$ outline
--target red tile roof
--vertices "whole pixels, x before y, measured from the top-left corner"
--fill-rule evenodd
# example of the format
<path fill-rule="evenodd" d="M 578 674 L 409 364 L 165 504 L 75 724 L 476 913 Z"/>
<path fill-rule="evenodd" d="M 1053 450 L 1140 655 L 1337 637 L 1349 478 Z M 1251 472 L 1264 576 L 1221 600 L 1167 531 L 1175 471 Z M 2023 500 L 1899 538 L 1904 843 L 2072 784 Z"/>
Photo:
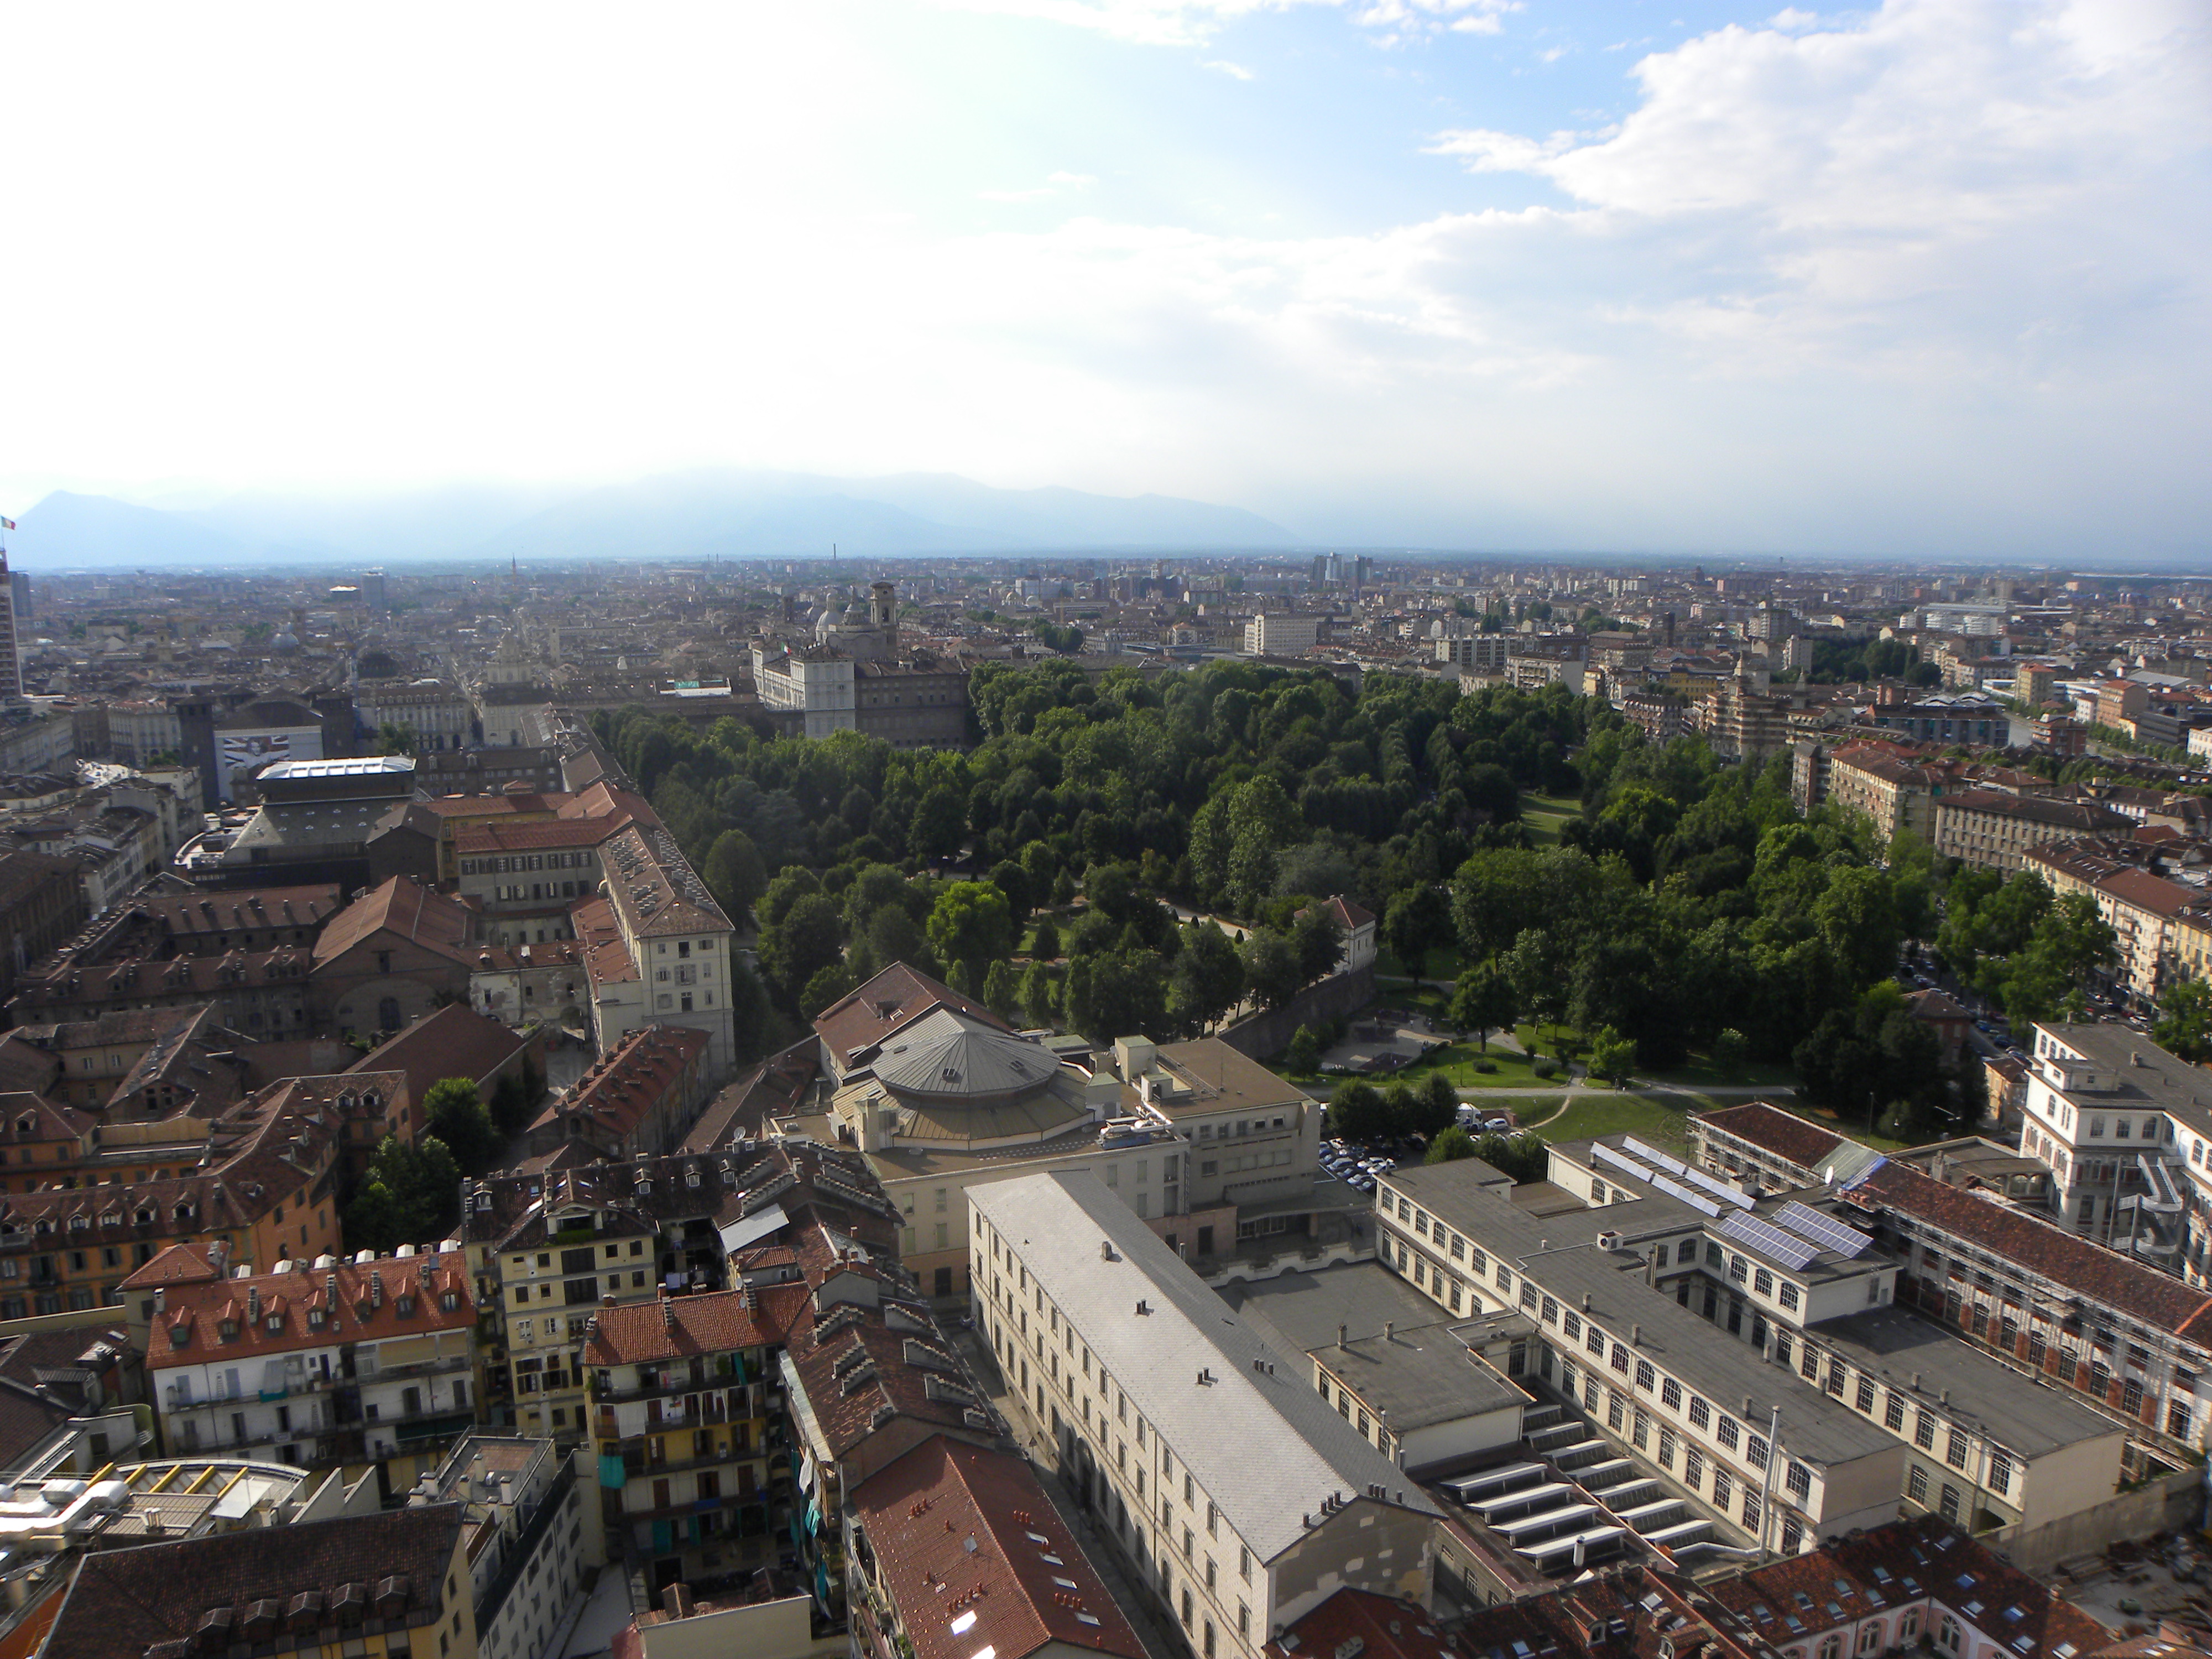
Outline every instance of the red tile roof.
<path fill-rule="evenodd" d="M 783 1285 L 671 1297 L 598 1310 L 583 1348 L 584 1364 L 592 1366 L 641 1364 L 781 1345 L 811 1294 L 804 1283 Z"/>
<path fill-rule="evenodd" d="M 625 1139 L 682 1079 L 695 1069 L 709 1046 L 708 1034 L 691 1028 L 649 1024 L 633 1030 L 608 1054 L 592 1064 L 562 1099 L 553 1102 L 531 1127 L 533 1131 L 563 1119 L 578 1118 L 604 1135 Z"/>
<path fill-rule="evenodd" d="M 465 1254 L 457 1251 L 318 1267 L 195 1283 L 172 1278 L 161 1279 L 167 1307 L 155 1314 L 148 1339 L 147 1366 L 155 1370 L 236 1357 L 281 1353 L 343 1343 L 386 1340 L 470 1328 L 477 1316 Z M 143 1289 L 137 1273 L 123 1282 L 125 1290 Z M 226 1321 L 235 1333 L 227 1340 L 220 1334 Z"/>
<path fill-rule="evenodd" d="M 380 1044 L 349 1069 L 353 1073 L 404 1073 L 411 1101 L 422 1102 L 434 1082 L 462 1075 L 480 1083 L 506 1066 L 528 1043 L 503 1024 L 454 1003 L 430 1013 Z"/>
<path fill-rule="evenodd" d="M 1840 1195 L 1860 1207 L 1897 1211 L 2144 1322 L 2202 1345 L 2212 1346 L 2212 1292 L 2192 1289 L 2180 1279 L 2142 1265 L 1993 1197 L 1945 1183 L 1908 1163 L 1885 1161 Z"/>
<path fill-rule="evenodd" d="M 1809 1170 L 1844 1142 L 1845 1138 L 1782 1109 L 1761 1101 L 1697 1113 L 1696 1119 Z"/>
<path fill-rule="evenodd" d="M 871 1544 L 878 1569 L 916 1659 L 969 1659 L 980 1651 L 994 1651 L 998 1659 L 1022 1659 L 1052 1643 L 1140 1659 L 1146 1652 L 1076 1537 L 1068 1530 L 1026 1461 L 1012 1454 L 933 1436 L 860 1485 L 847 1499 Z"/>
<path fill-rule="evenodd" d="M 330 922 L 316 942 L 313 959 L 316 969 L 325 969 L 346 953 L 382 934 L 391 935 L 465 963 L 473 960 L 469 946 L 473 919 L 471 912 L 458 902 L 408 877 L 395 876 L 355 902 Z"/>

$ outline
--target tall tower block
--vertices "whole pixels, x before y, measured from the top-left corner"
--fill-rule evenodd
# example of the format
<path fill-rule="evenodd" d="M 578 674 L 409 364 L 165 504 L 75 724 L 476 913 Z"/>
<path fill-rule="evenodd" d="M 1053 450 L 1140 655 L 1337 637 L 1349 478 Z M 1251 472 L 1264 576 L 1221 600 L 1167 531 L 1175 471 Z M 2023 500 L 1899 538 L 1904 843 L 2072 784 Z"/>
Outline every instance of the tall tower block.
<path fill-rule="evenodd" d="M 15 586 L 9 572 L 5 550 L 0 549 L 0 706 L 19 703 L 24 700 L 15 600 Z"/>

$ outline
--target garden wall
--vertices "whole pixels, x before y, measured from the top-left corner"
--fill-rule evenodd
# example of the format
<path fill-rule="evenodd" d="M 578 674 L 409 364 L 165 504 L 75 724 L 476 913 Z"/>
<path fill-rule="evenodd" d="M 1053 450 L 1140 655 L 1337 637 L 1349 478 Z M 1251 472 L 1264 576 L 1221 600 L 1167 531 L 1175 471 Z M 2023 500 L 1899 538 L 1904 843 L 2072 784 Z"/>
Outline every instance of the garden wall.
<path fill-rule="evenodd" d="M 1333 975 L 1306 988 L 1285 1007 L 1259 1012 L 1222 1030 L 1220 1039 L 1248 1057 L 1262 1060 L 1285 1050 L 1298 1027 L 1344 1019 L 1377 1000 L 1374 969 L 1371 963 L 1346 973 Z"/>

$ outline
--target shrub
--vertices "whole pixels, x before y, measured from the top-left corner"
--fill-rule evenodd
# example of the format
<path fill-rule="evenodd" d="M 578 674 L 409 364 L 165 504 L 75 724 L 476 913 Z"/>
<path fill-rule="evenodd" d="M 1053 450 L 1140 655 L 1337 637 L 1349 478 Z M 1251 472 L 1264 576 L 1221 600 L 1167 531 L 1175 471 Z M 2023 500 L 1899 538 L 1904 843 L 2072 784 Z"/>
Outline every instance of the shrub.
<path fill-rule="evenodd" d="M 1559 1067 L 1558 1061 L 1549 1058 L 1539 1058 L 1533 1062 L 1531 1071 L 1537 1079 L 1547 1080 L 1559 1074 Z"/>

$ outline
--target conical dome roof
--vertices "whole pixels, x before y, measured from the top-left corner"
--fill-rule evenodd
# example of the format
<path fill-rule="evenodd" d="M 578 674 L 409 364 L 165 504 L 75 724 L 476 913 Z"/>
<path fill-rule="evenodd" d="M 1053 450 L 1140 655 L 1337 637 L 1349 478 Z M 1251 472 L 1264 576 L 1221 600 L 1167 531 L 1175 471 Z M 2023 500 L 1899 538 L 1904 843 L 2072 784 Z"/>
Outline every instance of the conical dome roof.
<path fill-rule="evenodd" d="M 947 1010 L 938 1010 L 894 1036 L 881 1051 L 872 1068 L 878 1079 L 896 1094 L 957 1099 L 985 1099 L 1010 1096 L 1042 1086 L 1054 1076 L 1059 1065 L 1054 1056 L 1037 1042 L 988 1027 Z"/>

